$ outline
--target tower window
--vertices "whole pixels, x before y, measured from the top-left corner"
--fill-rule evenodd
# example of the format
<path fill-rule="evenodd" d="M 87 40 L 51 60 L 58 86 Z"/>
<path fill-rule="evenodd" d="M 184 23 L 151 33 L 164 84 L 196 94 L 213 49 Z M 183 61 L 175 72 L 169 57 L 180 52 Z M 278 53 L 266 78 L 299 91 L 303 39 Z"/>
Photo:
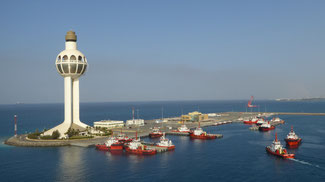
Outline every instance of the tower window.
<path fill-rule="evenodd" d="M 71 61 L 74 62 L 76 61 L 76 58 L 73 54 L 70 58 Z"/>
<path fill-rule="evenodd" d="M 62 67 L 61 69 L 61 64 L 58 64 L 56 65 L 58 70 L 61 74 L 63 74 Z"/>
<path fill-rule="evenodd" d="M 80 74 L 83 68 L 83 64 L 78 64 L 78 68 L 77 73 Z"/>
<path fill-rule="evenodd" d="M 75 73 L 76 72 L 77 64 L 75 63 L 70 63 L 70 73 Z"/>
<path fill-rule="evenodd" d="M 64 73 L 67 74 L 69 73 L 69 64 L 67 63 L 63 63 L 62 66 Z"/>
<path fill-rule="evenodd" d="M 66 62 L 68 61 L 68 56 L 66 55 L 63 56 L 63 61 Z"/>
<path fill-rule="evenodd" d="M 78 60 L 79 62 L 83 62 L 82 57 L 80 56 L 78 56 Z"/>

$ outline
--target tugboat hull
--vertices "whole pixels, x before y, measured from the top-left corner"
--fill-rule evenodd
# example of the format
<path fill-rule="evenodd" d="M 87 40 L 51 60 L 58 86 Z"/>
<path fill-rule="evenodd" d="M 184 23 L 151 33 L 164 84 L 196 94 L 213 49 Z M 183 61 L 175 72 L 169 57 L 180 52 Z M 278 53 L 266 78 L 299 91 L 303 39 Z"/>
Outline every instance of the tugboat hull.
<path fill-rule="evenodd" d="M 251 124 L 256 124 L 258 122 L 256 121 L 257 122 L 253 121 L 243 121 L 244 124 L 253 125 Z"/>
<path fill-rule="evenodd" d="M 113 144 L 109 147 L 104 144 L 98 144 L 97 146 L 96 144 L 96 149 L 106 151 L 122 151 L 123 149 L 123 145 L 119 144 Z"/>
<path fill-rule="evenodd" d="M 275 152 L 271 151 L 268 146 L 267 148 L 266 146 L 266 151 L 270 154 L 274 155 L 278 157 L 284 158 L 285 159 L 294 158 L 295 156 L 295 154 L 290 154 L 286 153 L 282 154 Z"/>
<path fill-rule="evenodd" d="M 156 145 L 157 147 L 166 148 L 167 148 L 168 152 L 169 151 L 175 150 L 175 145 L 169 146 L 162 146 Z"/>
<path fill-rule="evenodd" d="M 159 138 L 164 135 L 161 133 L 150 133 L 149 136 L 151 138 Z"/>
<path fill-rule="evenodd" d="M 287 145 L 287 146 L 292 147 L 298 147 L 299 146 L 302 139 L 300 138 L 298 139 L 284 139 Z"/>
<path fill-rule="evenodd" d="M 123 144 L 112 144 L 109 148 L 109 150 L 113 151 L 114 149 L 114 151 L 119 150 L 123 150 Z"/>
<path fill-rule="evenodd" d="M 134 149 L 126 148 L 126 152 L 131 154 L 144 155 L 153 155 L 157 153 L 157 151 L 155 150 L 150 150 L 152 149 L 148 150 L 144 149 L 145 150 L 139 149 Z"/>
<path fill-rule="evenodd" d="M 99 150 L 108 151 L 109 149 L 106 145 L 102 144 L 104 145 L 97 144 L 99 145 L 96 145 L 96 149 Z"/>
<path fill-rule="evenodd" d="M 216 135 L 206 134 L 205 136 L 204 134 L 198 135 L 194 135 L 194 133 L 190 133 L 190 138 L 193 139 L 201 139 L 206 140 L 215 139 L 218 137 Z"/>
<path fill-rule="evenodd" d="M 266 127 L 259 127 L 259 131 L 265 132 L 266 131 L 274 130 L 276 128 L 273 126 L 269 127 L 270 128 Z"/>

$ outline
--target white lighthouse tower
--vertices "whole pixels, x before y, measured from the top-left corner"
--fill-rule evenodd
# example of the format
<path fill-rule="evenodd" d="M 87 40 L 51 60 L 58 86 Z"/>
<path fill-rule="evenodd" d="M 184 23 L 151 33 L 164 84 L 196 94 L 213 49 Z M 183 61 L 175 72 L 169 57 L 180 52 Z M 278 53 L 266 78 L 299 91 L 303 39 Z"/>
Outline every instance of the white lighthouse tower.
<path fill-rule="evenodd" d="M 64 107 L 64 111 L 65 115 L 63 123 L 45 132 L 44 135 L 52 135 L 53 131 L 59 130 L 60 137 L 63 137 L 66 132 L 67 132 L 69 128 L 78 129 L 81 131 L 86 129 L 87 125 L 81 122 L 79 118 L 79 77 L 85 73 L 87 66 L 87 60 L 83 53 L 77 50 L 77 37 L 73 31 L 68 31 L 65 37 L 66 42 L 65 43 L 65 48 L 57 57 L 55 65 L 59 74 L 64 77 L 64 101 L 65 99 Z"/>

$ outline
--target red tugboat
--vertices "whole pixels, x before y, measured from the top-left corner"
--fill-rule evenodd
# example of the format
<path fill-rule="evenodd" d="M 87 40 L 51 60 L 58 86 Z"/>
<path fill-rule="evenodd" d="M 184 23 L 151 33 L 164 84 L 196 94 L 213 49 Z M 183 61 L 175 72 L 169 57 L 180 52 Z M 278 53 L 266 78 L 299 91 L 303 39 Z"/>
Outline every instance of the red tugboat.
<path fill-rule="evenodd" d="M 193 131 L 190 132 L 190 138 L 193 139 L 206 139 L 204 140 L 211 139 L 216 139 L 217 136 L 212 134 L 208 134 L 205 132 L 203 130 L 200 126 L 200 122 L 199 121 L 199 126 Z"/>
<path fill-rule="evenodd" d="M 124 143 L 122 144 L 130 142 L 134 139 L 130 138 L 123 133 L 122 134 L 122 129 L 120 133 L 117 137 L 117 140 L 122 143 Z"/>
<path fill-rule="evenodd" d="M 123 143 L 119 142 L 116 138 L 112 137 L 110 138 L 103 144 L 98 144 L 96 145 L 96 149 L 100 150 L 111 151 L 122 151 L 123 149 Z"/>
<path fill-rule="evenodd" d="M 256 121 L 256 125 L 260 126 L 261 125 L 266 122 L 265 121 L 263 118 L 259 118 L 257 122 Z"/>
<path fill-rule="evenodd" d="M 131 142 L 126 145 L 126 152 L 131 154 L 144 155 L 153 155 L 157 153 L 157 150 L 153 149 L 147 149 L 146 146 L 142 145 L 139 138 L 138 140 L 136 135 L 136 139 L 135 139 Z"/>
<path fill-rule="evenodd" d="M 269 131 L 275 129 L 275 126 L 272 125 L 268 122 L 264 122 L 259 128 L 260 131 Z"/>
<path fill-rule="evenodd" d="M 290 154 L 286 152 L 288 151 L 284 148 L 282 146 L 280 142 L 281 141 L 278 141 L 277 137 L 277 133 L 275 133 L 275 139 L 271 145 L 272 146 L 267 146 L 266 149 L 267 152 L 273 155 L 284 158 L 285 159 L 290 158 L 294 158 L 295 156 L 295 154 Z"/>
<path fill-rule="evenodd" d="M 293 130 L 293 127 L 291 127 L 291 130 L 285 139 L 284 139 L 288 147 L 289 146 L 290 148 L 294 148 L 298 147 L 302 139 L 298 137 Z"/>
<path fill-rule="evenodd" d="M 149 133 L 149 137 L 152 138 L 158 138 L 164 135 L 163 134 L 159 129 L 160 128 L 154 127 L 151 133 Z"/>
<path fill-rule="evenodd" d="M 166 138 L 165 137 L 165 133 L 162 134 L 164 135 L 160 138 L 160 142 L 155 145 L 158 147 L 167 148 L 168 151 L 174 150 L 175 149 L 175 145 L 173 145 L 172 141 Z"/>
<path fill-rule="evenodd" d="M 257 123 L 259 119 L 257 117 L 253 117 L 253 118 L 246 120 L 243 121 L 244 124 L 250 124 L 248 125 L 255 124 Z"/>

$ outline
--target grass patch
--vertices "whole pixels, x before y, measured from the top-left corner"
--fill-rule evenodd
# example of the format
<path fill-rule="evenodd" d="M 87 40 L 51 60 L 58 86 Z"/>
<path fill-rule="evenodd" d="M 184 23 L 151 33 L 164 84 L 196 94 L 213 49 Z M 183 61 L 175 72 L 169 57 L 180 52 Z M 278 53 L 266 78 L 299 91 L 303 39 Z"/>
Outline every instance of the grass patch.
<path fill-rule="evenodd" d="M 92 136 L 72 136 L 68 139 L 70 140 L 79 139 L 89 139 L 94 137 Z"/>

